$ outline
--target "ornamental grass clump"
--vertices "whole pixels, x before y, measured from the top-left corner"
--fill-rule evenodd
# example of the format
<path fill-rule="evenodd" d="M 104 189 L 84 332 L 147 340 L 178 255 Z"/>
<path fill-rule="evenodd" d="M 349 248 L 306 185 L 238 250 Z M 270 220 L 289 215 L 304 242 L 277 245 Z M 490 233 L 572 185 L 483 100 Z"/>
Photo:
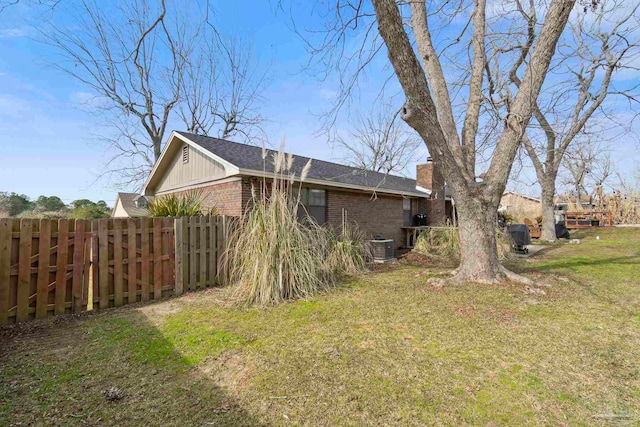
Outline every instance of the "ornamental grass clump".
<path fill-rule="evenodd" d="M 172 194 L 159 197 L 149 203 L 147 209 L 152 217 L 172 217 L 195 216 L 201 216 L 205 213 L 202 207 L 203 196 L 202 191 L 190 191 L 180 195 Z M 215 215 L 217 211 L 215 208 L 205 214 Z"/>
<path fill-rule="evenodd" d="M 371 248 L 363 233 L 362 233 L 354 227 L 343 226 L 342 233 L 339 235 L 332 233 L 330 239 L 331 243 L 328 258 L 328 263 L 334 271 L 339 274 L 344 274 L 353 275 L 365 269 L 367 261 L 372 258 L 371 252 Z"/>
<path fill-rule="evenodd" d="M 334 285 L 341 274 L 354 272 L 364 267 L 365 262 L 362 247 L 355 243 L 352 234 L 337 239 L 330 229 L 317 224 L 310 217 L 300 220 L 298 215 L 306 209 L 300 202 L 300 190 L 311 166 L 311 159 L 301 170 L 299 184 L 293 171 L 293 156 L 285 155 L 282 148 L 274 157 L 274 174 L 271 180 L 263 180 L 259 195 L 253 188 L 252 208 L 247 211 L 230 233 L 226 253 L 226 268 L 229 281 L 236 289 L 237 295 L 249 304 L 268 305 L 293 299 L 309 297 Z M 263 149 L 263 160 L 266 160 L 267 151 Z"/>
<path fill-rule="evenodd" d="M 460 243 L 458 229 L 452 226 L 443 226 L 434 228 L 420 234 L 415 243 L 414 250 L 419 253 L 425 255 L 447 256 L 454 257 L 459 257 L 460 253 Z"/>

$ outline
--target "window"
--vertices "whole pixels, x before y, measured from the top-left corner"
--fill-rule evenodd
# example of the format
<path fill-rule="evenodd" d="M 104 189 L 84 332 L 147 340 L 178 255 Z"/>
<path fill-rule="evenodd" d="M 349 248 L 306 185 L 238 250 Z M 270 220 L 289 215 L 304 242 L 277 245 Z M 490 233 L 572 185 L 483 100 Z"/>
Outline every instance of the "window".
<path fill-rule="evenodd" d="M 143 196 L 142 195 L 135 199 L 134 203 L 137 208 L 146 208 L 148 207 L 148 203 L 147 199 Z"/>
<path fill-rule="evenodd" d="M 188 145 L 184 145 L 182 151 L 182 157 L 183 163 L 188 163 L 189 161 L 189 147 Z"/>
<path fill-rule="evenodd" d="M 314 219 L 317 224 L 324 224 L 326 221 L 326 194 L 325 190 L 319 189 L 301 188 L 300 201 L 301 205 L 298 215 L 300 219 L 308 215 L 310 217 Z"/>
<path fill-rule="evenodd" d="M 407 198 L 403 199 L 403 211 L 404 225 L 408 226 L 412 224 L 411 209 L 411 199 Z"/>

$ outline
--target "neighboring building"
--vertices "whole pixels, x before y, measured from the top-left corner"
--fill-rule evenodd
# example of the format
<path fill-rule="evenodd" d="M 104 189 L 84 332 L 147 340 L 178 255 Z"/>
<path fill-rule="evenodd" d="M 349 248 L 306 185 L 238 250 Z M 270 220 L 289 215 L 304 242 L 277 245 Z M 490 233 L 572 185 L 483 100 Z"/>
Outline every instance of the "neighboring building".
<path fill-rule="evenodd" d="M 540 199 L 515 192 L 508 191 L 504 193 L 500 201 L 499 211 L 508 213 L 517 217 L 529 218 L 534 219 L 537 217 L 542 215 L 542 207 Z"/>
<path fill-rule="evenodd" d="M 580 195 L 580 203 L 578 207 L 578 205 L 576 196 L 572 196 L 564 194 L 555 198 L 554 201 L 555 209 L 556 213 L 561 213 L 569 211 L 573 211 L 580 210 L 578 211 L 590 210 L 595 207 L 592 195 Z"/>
<path fill-rule="evenodd" d="M 302 201 L 310 215 L 320 224 L 328 224 L 339 230 L 345 220 L 356 225 L 370 237 L 378 236 L 394 239 L 397 245 L 405 241 L 405 234 L 401 227 L 412 225 L 415 214 L 427 214 L 427 224 L 443 223 L 451 209 L 450 197 L 445 194 L 444 178 L 432 161 L 417 167 L 417 180 L 365 170 L 349 166 L 313 159 L 308 175 L 302 184 Z M 173 132 L 143 189 L 143 195 L 150 198 L 197 189 L 203 192 L 203 208 L 215 207 L 221 215 L 241 216 L 251 205 L 252 191 L 259 191 L 263 182 L 273 176 L 273 150 L 268 150 L 266 161 L 262 156 L 262 148 L 183 132 Z M 309 158 L 294 155 L 292 170 L 295 175 L 295 180 L 299 180 L 301 172 Z"/>
<path fill-rule="evenodd" d="M 148 200 L 145 196 L 135 193 L 118 192 L 116 199 L 115 206 L 112 212 L 112 217 L 115 218 L 140 217 L 148 216 L 149 212 L 147 210 Z"/>

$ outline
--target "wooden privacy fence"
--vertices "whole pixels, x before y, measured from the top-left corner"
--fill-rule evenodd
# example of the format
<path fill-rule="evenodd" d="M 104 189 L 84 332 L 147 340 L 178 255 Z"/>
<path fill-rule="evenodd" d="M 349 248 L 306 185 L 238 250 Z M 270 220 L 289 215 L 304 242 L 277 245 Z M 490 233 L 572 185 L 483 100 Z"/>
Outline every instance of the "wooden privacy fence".
<path fill-rule="evenodd" d="M 174 293 L 175 282 L 174 277 L 174 218 L 132 218 L 130 219 L 105 219 L 94 221 L 91 225 L 92 247 L 91 252 L 93 309 L 116 307 L 140 301 L 156 300 Z"/>
<path fill-rule="evenodd" d="M 67 313 L 75 313 L 86 310 L 88 277 L 84 273 L 87 266 L 87 240 L 88 222 L 81 220 L 38 220 L 24 219 L 18 220 L 0 219 L 0 325 Z"/>
<path fill-rule="evenodd" d="M 136 302 L 154 300 L 192 290 L 224 283 L 224 273 L 221 267 L 229 218 L 222 216 L 211 217 L 110 219 L 92 221 L 63 219 L 59 220 L 0 219 L 0 325 L 43 318 L 52 315 L 66 314 L 122 306 Z"/>

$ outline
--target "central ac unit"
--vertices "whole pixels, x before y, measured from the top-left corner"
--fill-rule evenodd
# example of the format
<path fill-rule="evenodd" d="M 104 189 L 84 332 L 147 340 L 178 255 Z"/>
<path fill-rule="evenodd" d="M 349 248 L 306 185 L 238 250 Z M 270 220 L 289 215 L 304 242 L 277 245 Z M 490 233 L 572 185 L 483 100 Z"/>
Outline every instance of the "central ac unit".
<path fill-rule="evenodd" d="M 390 239 L 378 239 L 374 240 L 371 240 L 370 243 L 374 262 L 384 262 L 393 260 L 395 258 L 394 247 L 394 240 Z"/>

